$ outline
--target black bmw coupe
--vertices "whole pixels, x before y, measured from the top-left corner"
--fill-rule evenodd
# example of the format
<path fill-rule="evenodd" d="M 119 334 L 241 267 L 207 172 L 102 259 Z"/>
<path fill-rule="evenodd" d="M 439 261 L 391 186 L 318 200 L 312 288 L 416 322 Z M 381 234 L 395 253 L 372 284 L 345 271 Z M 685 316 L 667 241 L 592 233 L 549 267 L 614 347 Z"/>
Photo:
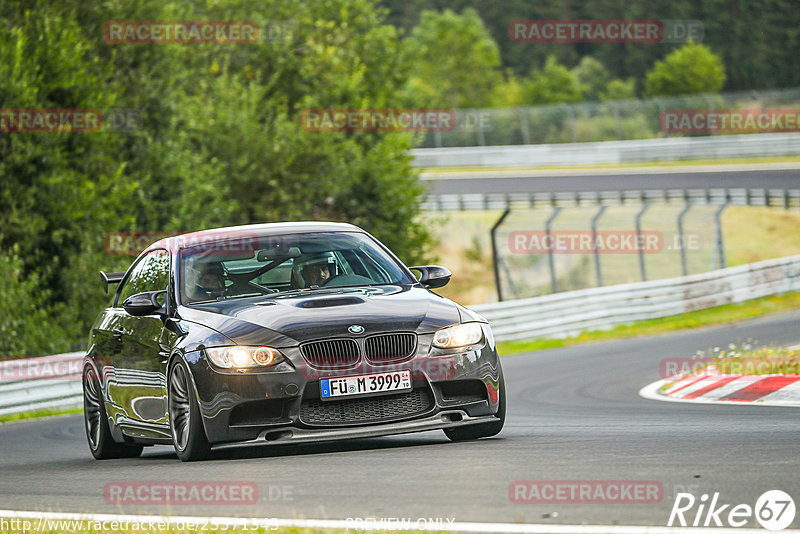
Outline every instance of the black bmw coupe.
<path fill-rule="evenodd" d="M 490 327 L 483 317 L 429 290 L 448 284 L 452 273 L 439 266 L 407 267 L 373 236 L 350 224 L 309 222 L 253 225 L 202 231 L 163 239 L 143 251 L 125 273 L 100 273 L 105 286 L 119 284 L 113 298 L 92 327 L 83 372 L 85 426 L 91 453 L 98 459 L 138 456 L 145 445 L 173 445 L 181 461 L 204 459 L 215 449 L 245 444 L 277 444 L 367 437 L 442 429 L 451 440 L 467 440 L 496 435 L 503 427 L 506 407 L 503 375 Z"/>

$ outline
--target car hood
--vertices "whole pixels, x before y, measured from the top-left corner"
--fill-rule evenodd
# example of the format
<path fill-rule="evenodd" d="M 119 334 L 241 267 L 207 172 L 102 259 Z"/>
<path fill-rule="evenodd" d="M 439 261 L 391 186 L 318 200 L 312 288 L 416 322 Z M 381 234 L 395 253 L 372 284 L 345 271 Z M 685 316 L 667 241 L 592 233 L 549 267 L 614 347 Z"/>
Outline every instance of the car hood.
<path fill-rule="evenodd" d="M 202 324 L 220 332 L 238 344 L 245 345 L 268 344 L 277 347 L 287 347 L 315 339 L 353 336 L 347 329 L 354 324 L 363 327 L 363 335 L 393 331 L 432 333 L 440 328 L 461 322 L 460 306 L 419 286 L 373 286 L 360 288 L 334 288 L 266 297 L 246 298 L 182 307 L 179 312 L 182 319 Z"/>

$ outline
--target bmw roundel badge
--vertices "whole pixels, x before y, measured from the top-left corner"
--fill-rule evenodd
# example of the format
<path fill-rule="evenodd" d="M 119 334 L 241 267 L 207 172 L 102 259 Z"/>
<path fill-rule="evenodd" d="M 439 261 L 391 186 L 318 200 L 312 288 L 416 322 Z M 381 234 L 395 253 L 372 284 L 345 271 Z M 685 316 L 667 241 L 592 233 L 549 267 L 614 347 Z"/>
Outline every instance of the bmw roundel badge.
<path fill-rule="evenodd" d="M 348 331 L 353 334 L 360 334 L 364 332 L 364 327 L 360 325 L 350 325 L 352 326 L 348 327 Z"/>

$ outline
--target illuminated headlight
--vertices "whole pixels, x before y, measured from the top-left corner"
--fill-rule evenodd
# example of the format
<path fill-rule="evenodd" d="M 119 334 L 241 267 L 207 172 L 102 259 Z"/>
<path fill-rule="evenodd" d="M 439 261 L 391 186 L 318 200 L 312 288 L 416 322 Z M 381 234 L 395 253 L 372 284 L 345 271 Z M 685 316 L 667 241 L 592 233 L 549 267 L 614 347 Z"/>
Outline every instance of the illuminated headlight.
<path fill-rule="evenodd" d="M 465 323 L 438 330 L 435 335 L 432 343 L 435 348 L 446 349 L 465 347 L 480 343 L 483 337 L 483 332 L 480 323 Z"/>
<path fill-rule="evenodd" d="M 211 361 L 220 368 L 227 368 L 267 367 L 283 361 L 283 355 L 276 349 L 264 346 L 258 347 L 233 346 L 231 347 L 207 348 L 205 351 Z"/>

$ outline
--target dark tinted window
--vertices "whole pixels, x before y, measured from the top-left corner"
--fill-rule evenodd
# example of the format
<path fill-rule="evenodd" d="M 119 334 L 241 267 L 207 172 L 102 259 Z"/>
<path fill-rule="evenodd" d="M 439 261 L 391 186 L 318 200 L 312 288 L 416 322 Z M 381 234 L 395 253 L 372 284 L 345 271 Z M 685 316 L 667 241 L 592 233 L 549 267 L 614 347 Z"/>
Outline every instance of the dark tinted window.
<path fill-rule="evenodd" d="M 169 254 L 164 250 L 156 250 L 149 253 L 138 261 L 120 290 L 117 306 L 121 306 L 124 301 L 129 297 L 137 293 L 148 291 L 154 291 L 167 289 L 169 277 Z"/>
<path fill-rule="evenodd" d="M 412 284 L 416 281 L 406 275 L 401 265 L 388 254 L 380 245 L 367 235 L 355 232 L 320 232 L 255 238 L 249 237 L 244 241 L 230 240 L 182 249 L 180 258 L 181 288 L 182 301 L 187 303 L 272 294 L 294 290 L 313 289 L 323 287 L 352 287 L 394 284 Z"/>

